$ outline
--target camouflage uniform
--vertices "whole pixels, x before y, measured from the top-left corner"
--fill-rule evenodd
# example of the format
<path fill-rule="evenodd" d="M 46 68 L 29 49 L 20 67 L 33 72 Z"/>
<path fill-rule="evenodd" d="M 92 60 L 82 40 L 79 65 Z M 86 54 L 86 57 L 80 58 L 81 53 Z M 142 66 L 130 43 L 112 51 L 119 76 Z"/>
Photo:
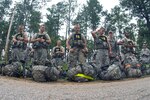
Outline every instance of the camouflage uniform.
<path fill-rule="evenodd" d="M 69 62 L 69 68 L 75 67 L 76 65 L 85 63 L 86 60 L 85 53 L 83 53 L 82 49 L 84 49 L 84 41 L 85 39 L 83 35 L 81 34 L 79 34 L 76 35 L 74 32 L 71 36 L 69 41 L 70 43 L 71 48 L 75 50 L 73 52 L 69 52 L 69 56 L 68 60 L 69 58 L 68 64 Z M 78 36 L 78 35 L 79 35 L 79 39 Z"/>
<path fill-rule="evenodd" d="M 64 54 L 60 53 L 56 53 L 59 52 L 60 52 L 64 51 L 64 47 L 62 46 L 59 47 L 57 46 L 53 48 L 52 55 L 52 60 L 55 66 L 62 66 L 63 64 L 63 60 Z"/>
<path fill-rule="evenodd" d="M 131 39 L 125 38 L 123 40 L 124 44 L 122 45 L 121 50 L 123 57 L 122 58 L 124 66 L 124 70 L 126 74 L 127 77 L 140 77 L 142 74 L 141 69 L 141 65 L 136 57 L 134 53 L 135 53 L 134 48 L 135 47 L 128 47 L 124 45 L 134 45 L 134 43 Z"/>
<path fill-rule="evenodd" d="M 32 72 L 33 80 L 39 82 L 54 81 L 56 81 L 59 77 L 60 72 L 56 67 L 52 67 L 51 65 L 51 67 L 40 65 L 35 65 L 34 67 L 33 65 Z"/>
<path fill-rule="evenodd" d="M 36 62 L 36 64 L 45 65 L 46 61 L 47 61 L 48 51 L 47 52 L 48 47 L 48 43 L 44 42 L 40 42 L 38 41 L 34 43 L 33 42 L 34 56 L 34 62 Z M 33 39 L 42 38 L 46 40 L 50 40 L 50 38 L 48 34 L 46 33 L 41 33 L 43 34 L 38 33 L 34 35 Z"/>
<path fill-rule="evenodd" d="M 150 74 L 150 50 L 148 48 L 144 48 L 141 50 L 140 57 L 140 61 L 142 64 L 142 70 L 143 74 Z"/>
<path fill-rule="evenodd" d="M 96 64 L 99 70 L 100 68 L 101 70 L 101 68 L 109 65 L 110 64 L 109 55 L 109 47 L 107 41 L 107 37 L 105 36 L 99 36 L 97 35 L 95 39 L 94 38 L 96 53 L 96 57 L 95 58 Z"/>
<path fill-rule="evenodd" d="M 13 43 L 12 48 L 11 56 L 10 60 L 15 61 L 19 61 L 23 60 L 24 62 L 25 58 L 25 50 L 27 45 L 28 44 L 23 41 L 18 40 L 18 38 L 25 38 L 25 34 L 23 33 L 19 33 L 15 35 L 14 38 L 18 41 L 15 43 Z"/>
<path fill-rule="evenodd" d="M 143 49 L 142 48 L 140 55 L 140 61 L 142 61 L 142 63 L 148 63 L 146 64 L 150 63 L 150 50 L 147 48 Z"/>
<path fill-rule="evenodd" d="M 134 48 L 132 47 L 127 47 L 124 45 L 131 45 L 135 43 L 132 41 L 132 40 L 125 37 L 125 39 L 124 37 L 122 41 L 125 43 L 121 46 L 121 48 L 122 60 L 123 62 L 125 58 L 129 56 L 129 55 L 134 53 Z"/>
<path fill-rule="evenodd" d="M 138 60 L 135 56 L 134 54 L 130 54 L 127 56 L 126 57 L 124 61 L 125 72 L 128 78 L 129 77 L 138 77 L 142 76 L 141 67 L 141 65 Z"/>
<path fill-rule="evenodd" d="M 119 48 L 117 44 L 117 43 L 114 38 L 112 39 L 108 39 L 112 50 L 112 55 L 110 57 L 110 66 L 106 69 L 102 70 L 99 76 L 101 78 L 99 79 L 108 80 L 118 80 L 123 78 L 124 76 L 125 78 L 125 73 L 123 72 L 123 68 L 121 64 L 121 62 L 119 58 Z"/>
<path fill-rule="evenodd" d="M 111 38 L 113 39 L 108 39 L 112 50 L 112 54 L 110 58 L 110 64 L 114 64 L 112 63 L 115 62 L 117 55 L 119 58 L 119 46 L 117 44 L 117 40 L 116 42 L 115 38 Z"/>

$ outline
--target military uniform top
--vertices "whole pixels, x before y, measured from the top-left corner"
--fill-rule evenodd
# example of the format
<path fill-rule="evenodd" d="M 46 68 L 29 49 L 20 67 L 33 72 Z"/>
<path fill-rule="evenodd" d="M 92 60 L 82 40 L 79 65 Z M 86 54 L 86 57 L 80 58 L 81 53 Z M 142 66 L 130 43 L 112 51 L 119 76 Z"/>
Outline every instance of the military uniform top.
<path fill-rule="evenodd" d="M 17 41 L 18 42 L 13 42 L 13 46 L 11 47 L 16 48 L 16 47 L 19 48 L 25 48 L 27 44 L 25 41 L 20 41 L 19 38 L 23 38 L 23 39 L 27 38 L 27 36 L 25 32 L 21 33 L 18 33 L 13 36 L 13 39 L 14 37 Z"/>
<path fill-rule="evenodd" d="M 107 36 L 103 35 L 102 36 L 98 35 L 96 35 L 96 37 L 94 39 L 95 45 L 95 49 L 109 49 L 109 46 L 107 40 L 108 42 Z"/>
<path fill-rule="evenodd" d="M 45 32 L 43 33 L 38 33 L 34 34 L 33 39 L 35 39 L 40 38 L 46 40 L 43 42 L 37 41 L 33 43 L 33 49 L 44 48 L 46 48 L 47 49 L 49 44 L 45 41 L 47 40 L 51 40 L 50 39 L 49 35 Z"/>
<path fill-rule="evenodd" d="M 114 55 L 115 56 L 119 55 L 119 45 L 118 47 L 117 42 L 115 38 L 110 39 L 108 36 L 108 40 L 110 44 L 113 56 Z"/>
<path fill-rule="evenodd" d="M 129 52 L 133 53 L 134 51 L 134 47 L 128 47 L 125 45 L 134 45 L 135 44 L 132 40 L 125 37 L 125 39 L 124 37 L 121 41 L 123 42 L 123 44 L 121 48 L 121 52 L 125 54 L 125 53 L 129 53 Z"/>
<path fill-rule="evenodd" d="M 141 51 L 140 56 L 146 56 L 150 57 L 150 50 L 147 48 L 143 48 Z"/>
<path fill-rule="evenodd" d="M 72 48 L 77 47 L 78 48 L 82 48 L 83 49 L 85 45 L 85 40 L 86 42 L 84 35 L 80 34 L 72 33 L 69 39 L 69 44 L 71 47 Z"/>
<path fill-rule="evenodd" d="M 48 34 L 46 33 L 48 32 L 43 32 L 45 33 L 35 33 L 33 37 L 33 39 L 42 38 L 48 40 L 50 40 L 50 38 Z"/>

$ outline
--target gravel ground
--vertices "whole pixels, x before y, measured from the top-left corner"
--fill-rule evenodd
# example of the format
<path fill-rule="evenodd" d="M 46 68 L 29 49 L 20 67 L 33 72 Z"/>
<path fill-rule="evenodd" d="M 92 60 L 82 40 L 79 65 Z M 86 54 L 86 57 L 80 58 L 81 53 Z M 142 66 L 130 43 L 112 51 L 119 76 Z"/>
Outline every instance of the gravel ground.
<path fill-rule="evenodd" d="M 12 78 L 8 77 L 0 76 L 0 100 L 150 100 L 150 77 L 143 78 L 137 79 L 127 79 L 120 81 L 112 81 L 114 82 L 106 81 L 99 81 L 83 83 L 65 82 L 67 81 L 59 80 L 58 82 L 38 83 L 33 81 L 29 79 L 24 79 Z"/>

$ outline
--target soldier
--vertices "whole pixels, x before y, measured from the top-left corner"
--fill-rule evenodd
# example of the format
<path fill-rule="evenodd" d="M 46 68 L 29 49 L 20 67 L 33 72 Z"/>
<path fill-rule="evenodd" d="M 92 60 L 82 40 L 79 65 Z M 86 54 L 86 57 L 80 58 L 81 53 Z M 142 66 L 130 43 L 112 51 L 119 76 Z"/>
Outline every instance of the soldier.
<path fill-rule="evenodd" d="M 47 61 L 48 51 L 47 52 L 48 47 L 51 42 L 51 40 L 49 36 L 45 31 L 45 26 L 43 23 L 40 27 L 40 29 L 39 33 L 36 33 L 33 37 L 31 41 L 33 43 L 34 55 L 34 64 L 43 65 L 45 65 Z"/>
<path fill-rule="evenodd" d="M 68 64 L 69 62 L 69 68 L 75 67 L 77 64 L 81 64 L 85 63 L 86 59 L 85 53 L 89 52 L 88 51 L 86 44 L 86 40 L 84 36 L 80 33 L 80 25 L 78 24 L 77 23 L 74 27 L 74 31 L 69 37 L 66 42 L 67 49 L 69 50 L 69 59 Z"/>
<path fill-rule="evenodd" d="M 109 56 L 111 53 L 111 47 L 108 41 L 108 38 L 104 35 L 105 29 L 102 27 L 97 30 L 92 32 L 92 35 L 94 39 L 96 52 L 95 60 L 96 62 L 96 66 L 98 67 L 99 73 L 100 75 L 100 71 L 104 69 L 108 68 L 108 67 L 110 63 Z"/>
<path fill-rule="evenodd" d="M 110 44 L 112 50 L 112 54 L 110 56 L 110 64 L 114 64 L 112 63 L 115 62 L 115 60 L 119 60 L 119 47 L 115 38 L 113 32 L 110 31 L 109 33 L 108 40 Z"/>
<path fill-rule="evenodd" d="M 24 52 L 27 46 L 28 38 L 27 39 L 27 34 L 28 33 L 24 32 L 24 26 L 22 25 L 20 25 L 18 29 L 18 33 L 13 36 L 13 41 L 12 39 L 13 43 L 12 48 L 11 58 L 9 62 L 10 63 L 13 61 L 20 61 L 24 62 L 25 58 L 25 53 Z"/>
<path fill-rule="evenodd" d="M 54 62 L 55 65 L 58 66 L 62 65 L 63 63 L 63 58 L 65 53 L 64 48 L 65 47 L 61 46 L 61 42 L 59 39 L 57 42 L 57 46 L 54 47 L 52 51 L 52 58 Z"/>
<path fill-rule="evenodd" d="M 150 51 L 147 46 L 147 43 L 143 43 L 143 47 L 140 53 L 140 59 L 142 62 L 143 63 L 150 63 Z"/>
<path fill-rule="evenodd" d="M 101 77 L 102 79 L 107 80 L 117 80 L 122 79 L 125 75 L 125 73 L 123 71 L 123 65 L 122 67 L 119 55 L 119 45 L 118 45 L 113 33 L 113 32 L 110 31 L 109 33 L 108 40 L 110 44 L 112 50 L 112 54 L 110 56 L 110 65 L 106 71 L 102 72 Z"/>
<path fill-rule="evenodd" d="M 13 42 L 12 48 L 11 57 L 9 61 L 9 64 L 4 67 L 3 68 L 3 75 L 5 75 L 19 77 L 23 74 L 24 77 L 25 75 L 25 52 L 27 45 L 28 40 L 26 32 L 24 32 L 24 26 L 22 25 L 20 25 L 18 29 L 18 33 L 14 35 L 12 40 Z M 22 68 L 23 70 L 23 71 L 21 70 Z"/>
<path fill-rule="evenodd" d="M 147 44 L 145 41 L 143 44 L 143 47 L 140 53 L 140 61 L 142 64 L 142 72 L 145 74 L 150 74 L 150 51 L 147 46 Z"/>
<path fill-rule="evenodd" d="M 125 34 L 124 32 L 125 36 L 122 40 L 118 42 L 118 45 L 122 45 L 121 48 L 121 52 L 122 60 L 123 62 L 125 58 L 131 54 L 135 53 L 134 48 L 135 50 L 135 46 L 136 47 L 134 42 L 132 42 L 134 41 L 129 38 L 129 33 L 126 32 Z"/>
<path fill-rule="evenodd" d="M 140 77 L 142 75 L 141 70 L 141 65 L 135 55 L 135 47 L 136 47 L 134 42 L 129 38 L 129 33 L 125 33 L 125 37 L 120 41 L 117 43 L 120 45 L 122 45 L 121 50 L 122 58 L 124 69 L 125 72 L 128 77 Z"/>

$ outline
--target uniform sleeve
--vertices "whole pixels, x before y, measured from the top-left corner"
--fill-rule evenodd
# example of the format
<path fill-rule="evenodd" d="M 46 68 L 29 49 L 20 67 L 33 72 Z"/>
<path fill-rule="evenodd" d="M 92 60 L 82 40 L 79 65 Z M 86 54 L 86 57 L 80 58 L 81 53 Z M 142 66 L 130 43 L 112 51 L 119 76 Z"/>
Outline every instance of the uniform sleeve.
<path fill-rule="evenodd" d="M 46 35 L 46 39 L 49 40 L 50 40 L 50 37 L 47 33 Z"/>
<path fill-rule="evenodd" d="M 61 46 L 61 47 L 62 52 L 66 51 L 65 50 L 63 46 Z"/>
<path fill-rule="evenodd" d="M 82 39 L 84 42 L 85 44 L 86 42 L 86 40 L 84 35 L 82 35 Z"/>
<path fill-rule="evenodd" d="M 36 39 L 37 33 L 35 33 L 32 38 L 32 39 Z"/>
<path fill-rule="evenodd" d="M 24 38 L 28 38 L 27 34 L 28 33 L 24 32 Z"/>
<path fill-rule="evenodd" d="M 52 52 L 53 55 L 55 51 L 55 47 L 53 47 Z"/>

